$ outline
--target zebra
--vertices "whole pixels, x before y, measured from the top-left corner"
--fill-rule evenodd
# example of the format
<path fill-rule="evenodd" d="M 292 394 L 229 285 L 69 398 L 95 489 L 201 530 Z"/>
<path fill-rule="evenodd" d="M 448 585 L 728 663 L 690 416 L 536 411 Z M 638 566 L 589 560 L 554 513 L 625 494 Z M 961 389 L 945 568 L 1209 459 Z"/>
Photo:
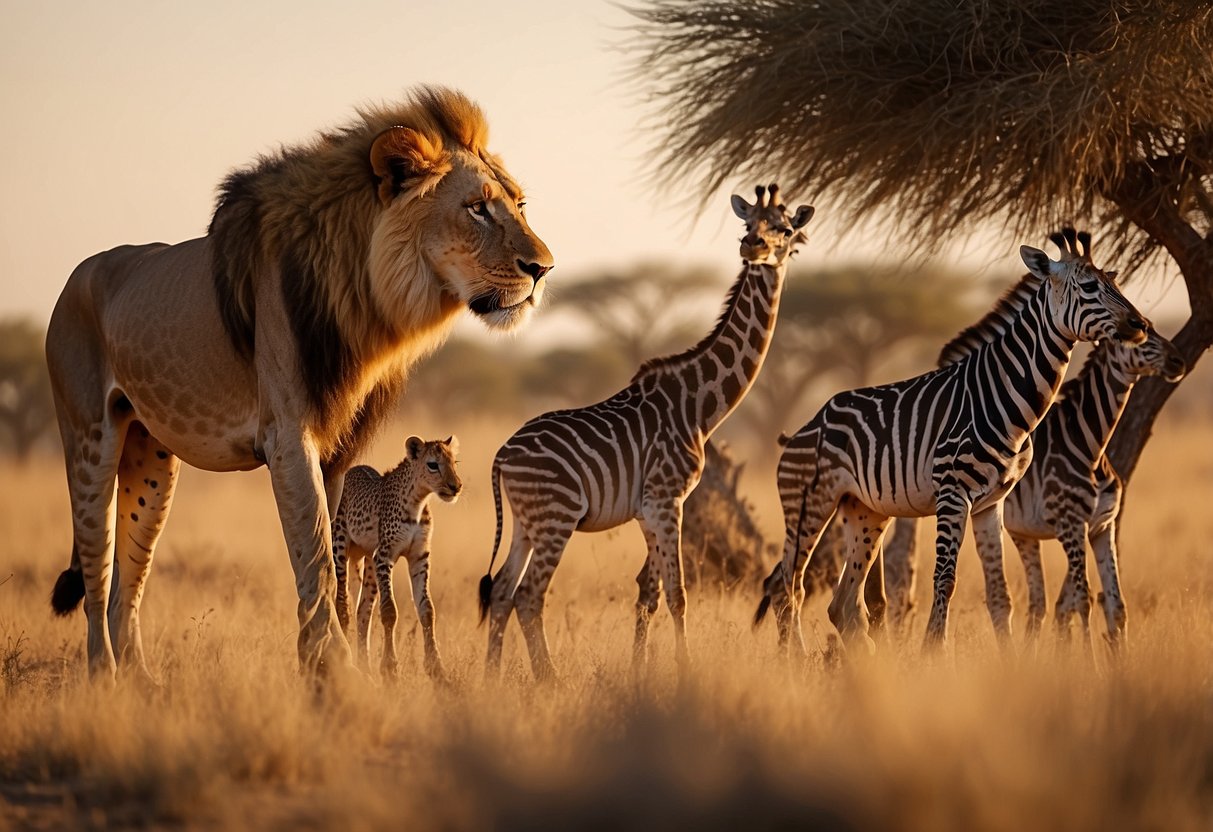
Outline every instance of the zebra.
<path fill-rule="evenodd" d="M 657 609 L 661 582 L 674 621 L 677 662 L 683 673 L 689 665 L 685 626 L 686 597 L 681 560 L 682 503 L 700 479 L 704 465 L 704 445 L 709 436 L 739 404 L 757 376 L 772 338 L 788 257 L 807 237 L 802 230 L 814 213 L 812 206 L 801 206 L 793 213 L 782 203 L 777 185 L 771 184 L 769 203 L 760 185 L 754 206 L 735 194 L 730 203 L 747 228 L 739 250 L 745 264 L 729 291 L 716 327 L 699 343 L 685 352 L 644 362 L 627 387 L 605 400 L 586 407 L 546 413 L 527 422 L 497 451 L 491 471 L 496 514 L 496 534 L 488 572 L 480 582 L 481 621 L 490 616 L 487 673 L 499 673 L 504 631 L 511 609 L 516 610 L 537 680 L 555 675 L 543 625 L 544 594 L 573 531 L 604 531 L 634 519 L 641 524 L 649 554 L 639 576 L 633 663 L 638 669 L 644 662 L 650 619 Z M 502 539 L 502 488 L 508 498 L 514 521 L 508 557 L 496 577 L 491 574 Z"/>
<path fill-rule="evenodd" d="M 1035 459 L 1005 502 L 1004 524 L 1020 554 L 1028 584 L 1027 642 L 1034 643 L 1046 613 L 1045 585 L 1040 556 L 1042 540 L 1058 539 L 1066 552 L 1068 568 L 1055 609 L 1057 629 L 1067 632 L 1075 613 L 1082 622 L 1088 653 L 1090 649 L 1089 617 L 1091 602 L 1086 575 L 1086 544 L 1089 540 L 1100 572 L 1100 600 L 1106 619 L 1109 645 L 1115 650 L 1123 643 L 1127 628 L 1127 615 L 1120 588 L 1116 534 L 1123 484 L 1104 453 L 1138 379 L 1153 374 L 1177 383 L 1186 374 L 1186 363 L 1177 348 L 1151 328 L 1143 345 L 1132 347 L 1103 340 L 1093 349 L 1079 374 L 1063 386 L 1056 402 L 1032 435 Z M 889 544 L 884 553 L 886 569 L 912 572 L 912 554 L 905 546 Z M 909 610 L 910 583 L 888 587 L 891 608 Z M 916 521 L 903 517 L 898 523 L 912 526 Z"/>
<path fill-rule="evenodd" d="M 776 475 L 785 521 L 784 557 L 765 582 L 755 625 L 774 602 L 782 643 L 794 632 L 802 651 L 805 647 L 800 625 L 804 569 L 827 522 L 839 513 L 849 553 L 829 608 L 830 619 L 843 635 L 873 648 L 857 595 L 878 554 L 882 536 L 891 516 L 936 516 L 938 528 L 933 603 L 924 646 L 939 647 L 946 639 L 948 606 L 954 589 L 957 551 L 970 515 L 985 575 L 987 602 L 996 631 L 1005 647 L 1011 630 L 1011 604 L 1003 572 L 1001 530 L 1004 498 L 1029 465 L 1033 449 L 1028 437 L 1056 396 L 1076 341 L 1109 338 L 1130 343 L 1144 342 L 1149 323 L 1122 295 L 1114 283 L 1115 272 L 1103 272 L 1078 250 L 1077 234 L 1070 229 L 1050 237 L 1062 252 L 1058 262 L 1032 246 L 1021 246 L 1020 255 L 1030 271 L 976 324 L 963 331 L 944 348 L 947 366 L 901 382 L 842 392 L 832 397 L 804 427 L 786 441 Z M 879 572 L 877 597 L 884 598 Z"/>

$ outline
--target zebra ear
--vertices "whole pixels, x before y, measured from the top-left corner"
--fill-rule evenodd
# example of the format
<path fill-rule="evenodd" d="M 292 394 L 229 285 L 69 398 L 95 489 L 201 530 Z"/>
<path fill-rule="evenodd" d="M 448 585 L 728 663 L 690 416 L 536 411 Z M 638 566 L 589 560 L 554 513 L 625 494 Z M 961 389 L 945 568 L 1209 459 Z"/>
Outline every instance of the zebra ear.
<path fill-rule="evenodd" d="M 1058 271 L 1059 263 L 1053 263 L 1045 252 L 1027 245 L 1021 245 L 1020 251 L 1021 258 L 1031 273 L 1043 279 L 1047 279 Z"/>
<path fill-rule="evenodd" d="M 742 197 L 738 195 L 732 195 L 731 200 L 731 205 L 736 216 L 742 219 L 747 219 L 752 206 Z"/>
<path fill-rule="evenodd" d="M 406 453 L 409 459 L 416 460 L 419 456 L 424 445 L 424 441 L 420 437 L 414 436 L 409 436 L 405 442 Z"/>
<path fill-rule="evenodd" d="M 1106 277 L 1110 280 L 1115 281 L 1119 272 L 1115 270 L 1106 270 L 1104 273 Z"/>

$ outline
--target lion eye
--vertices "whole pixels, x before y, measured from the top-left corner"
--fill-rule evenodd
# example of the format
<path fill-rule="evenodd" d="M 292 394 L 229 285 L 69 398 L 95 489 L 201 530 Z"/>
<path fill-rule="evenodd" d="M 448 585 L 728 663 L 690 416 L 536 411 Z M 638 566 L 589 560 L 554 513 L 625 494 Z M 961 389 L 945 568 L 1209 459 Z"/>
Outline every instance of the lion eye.
<path fill-rule="evenodd" d="M 428 470 L 432 472 L 438 472 L 439 468 L 438 464 L 433 461 L 428 461 L 427 466 Z"/>
<path fill-rule="evenodd" d="M 488 219 L 490 215 L 486 202 L 482 200 L 473 203 L 468 206 L 468 210 L 475 216 L 484 219 Z"/>

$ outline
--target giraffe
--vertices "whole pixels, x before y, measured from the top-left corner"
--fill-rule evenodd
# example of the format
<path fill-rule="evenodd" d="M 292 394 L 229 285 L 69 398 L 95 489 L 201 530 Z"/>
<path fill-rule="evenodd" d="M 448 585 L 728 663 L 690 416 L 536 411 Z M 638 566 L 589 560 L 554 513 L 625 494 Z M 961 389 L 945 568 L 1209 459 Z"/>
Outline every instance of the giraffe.
<path fill-rule="evenodd" d="M 1080 616 L 1087 652 L 1091 651 L 1089 627 L 1090 597 L 1086 576 L 1086 543 L 1094 550 L 1102 588 L 1100 600 L 1106 618 L 1108 643 L 1115 650 L 1123 643 L 1127 627 L 1127 616 L 1120 588 L 1116 534 L 1122 491 L 1121 481 L 1104 453 L 1138 379 L 1153 374 L 1172 382 L 1180 380 L 1187 370 L 1182 356 L 1172 344 L 1151 328 L 1143 345 L 1132 347 L 1104 340 L 1093 349 L 1080 373 L 1062 387 L 1057 401 L 1033 433 L 1034 457 L 1029 469 L 1005 501 L 1004 524 L 1020 554 L 1028 583 L 1027 643 L 1034 646 L 1046 613 L 1045 585 L 1040 556 L 1042 540 L 1058 539 L 1067 553 L 1068 568 L 1055 609 L 1058 630 L 1068 632 L 1073 615 Z M 884 554 L 889 570 L 912 571 L 913 555 L 906 547 L 890 544 Z M 908 608 L 908 587 L 889 585 L 890 605 L 898 610 Z M 912 527 L 914 521 L 907 518 L 897 522 Z"/>
<path fill-rule="evenodd" d="M 1053 402 L 1077 340 L 1108 338 L 1133 343 L 1144 342 L 1149 324 L 1120 293 L 1112 278 L 1077 250 L 1073 229 L 1052 237 L 1062 253 L 1060 262 L 1027 245 L 1019 252 L 1030 273 L 1004 295 L 981 321 L 965 330 L 944 348 L 941 368 L 905 381 L 837 393 L 785 445 L 776 476 L 785 518 L 784 557 L 766 581 L 755 624 L 775 601 L 781 642 L 793 631 L 804 651 L 799 615 L 803 599 L 803 572 L 827 522 L 837 513 L 841 518 L 850 551 L 829 609 L 831 621 L 847 639 L 873 647 L 858 596 L 878 556 L 882 538 L 891 517 L 936 515 L 938 527 L 933 605 L 925 639 L 926 648 L 940 647 L 946 637 L 948 606 L 954 589 L 957 552 L 968 519 L 971 515 L 986 582 L 987 605 L 1002 645 L 1009 644 L 1012 606 L 1005 582 L 1001 541 L 1003 500 L 1029 465 L 1033 449 L 1028 437 Z"/>
<path fill-rule="evenodd" d="M 813 216 L 814 208 L 802 205 L 793 213 L 781 201 L 778 185 L 758 186 L 756 204 L 734 194 L 730 204 L 747 229 L 739 250 L 745 264 L 728 293 L 722 314 L 713 330 L 697 345 L 681 354 L 651 360 L 642 365 L 628 386 L 604 401 L 583 408 L 549 412 L 529 421 L 504 443 L 494 459 L 491 475 L 496 511 L 496 535 L 488 572 L 480 583 L 481 617 L 491 616 L 486 666 L 491 676 L 499 672 L 504 631 L 511 610 L 516 610 L 536 679 L 547 679 L 555 673 L 543 625 L 544 595 L 572 532 L 608 530 L 634 519 L 640 523 L 649 551 L 639 576 L 633 663 L 637 669 L 644 663 L 650 621 L 657 608 L 661 583 L 674 622 L 676 659 L 683 675 L 689 666 L 685 619 L 686 602 L 681 555 L 682 505 L 703 472 L 705 441 L 738 405 L 758 375 L 772 336 L 789 255 L 807 238 L 801 230 Z M 494 577 L 491 573 L 502 539 L 501 491 L 504 487 L 514 517 L 513 536 L 505 564 Z"/>
<path fill-rule="evenodd" d="M 407 560 L 414 603 L 423 632 L 426 672 L 438 682 L 446 678 L 434 633 L 435 612 L 429 591 L 429 560 L 432 536 L 431 496 L 437 494 L 444 502 L 455 503 L 463 487 L 457 469 L 458 440 L 453 435 L 444 440 L 427 442 L 416 436 L 406 438 L 404 460 L 381 476 L 372 466 L 356 466 L 347 473 L 339 506 L 331 528 L 337 586 L 335 604 L 340 627 L 348 633 L 350 624 L 348 578 L 349 566 L 362 570 L 362 587 L 357 609 L 357 632 L 352 644 L 362 665 L 368 662 L 370 619 L 377 595 L 380 599 L 380 614 L 385 634 L 380 674 L 387 678 L 396 676 L 398 664 L 394 636 L 397 613 L 392 587 L 392 569 L 401 556 Z"/>

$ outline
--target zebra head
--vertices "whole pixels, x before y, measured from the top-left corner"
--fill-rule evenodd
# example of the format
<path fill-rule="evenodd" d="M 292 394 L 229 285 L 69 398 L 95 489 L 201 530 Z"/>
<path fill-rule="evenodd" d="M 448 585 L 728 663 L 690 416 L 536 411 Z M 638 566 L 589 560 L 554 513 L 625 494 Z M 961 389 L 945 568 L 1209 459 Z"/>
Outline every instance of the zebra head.
<path fill-rule="evenodd" d="M 1049 286 L 1049 310 L 1055 324 L 1066 334 L 1077 340 L 1090 341 L 1108 339 L 1131 344 L 1140 344 L 1145 341 L 1150 324 L 1121 293 L 1114 281 L 1117 272 L 1100 270 L 1090 259 L 1090 235 L 1067 228 L 1049 237 L 1061 251 L 1060 259 L 1054 262 L 1042 251 L 1029 246 L 1020 246 L 1021 258 L 1032 273 Z"/>
<path fill-rule="evenodd" d="M 1160 376 L 1169 382 L 1178 382 L 1185 376 L 1187 367 L 1183 356 L 1173 344 L 1150 327 L 1147 332 L 1146 339 L 1141 345 L 1131 346 L 1117 342 L 1109 342 L 1105 347 L 1109 363 L 1123 372 L 1138 377 L 1152 375 Z"/>
<path fill-rule="evenodd" d="M 780 197 L 778 184 L 772 183 L 769 187 L 769 202 L 767 198 L 768 189 L 760 185 L 756 188 L 757 202 L 752 206 L 740 195 L 731 196 L 731 205 L 736 215 L 745 221 L 746 233 L 741 240 L 740 255 L 746 262 L 781 266 L 800 243 L 807 242 L 807 235 L 801 230 L 811 219 L 815 210 L 812 206 L 800 205 L 793 215 Z"/>

